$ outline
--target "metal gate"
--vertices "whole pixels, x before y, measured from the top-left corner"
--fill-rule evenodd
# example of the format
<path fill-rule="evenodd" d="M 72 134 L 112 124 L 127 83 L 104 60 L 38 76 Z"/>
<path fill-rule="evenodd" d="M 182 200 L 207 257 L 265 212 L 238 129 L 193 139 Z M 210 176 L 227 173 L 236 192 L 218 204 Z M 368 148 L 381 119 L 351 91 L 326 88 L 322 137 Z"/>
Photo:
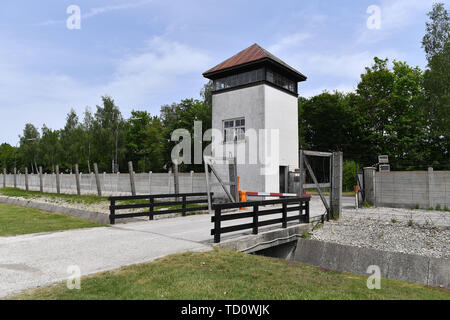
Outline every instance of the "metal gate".
<path fill-rule="evenodd" d="M 315 188 L 317 191 L 326 210 L 326 217 L 327 221 L 331 218 L 338 218 L 340 214 L 342 206 L 341 202 L 342 194 L 342 166 L 343 156 L 342 152 L 323 152 L 319 151 L 299 150 L 299 164 L 300 168 L 298 173 L 299 175 L 299 193 L 304 194 L 306 189 Z M 319 182 L 310 164 L 309 157 L 323 157 L 329 159 L 329 176 L 330 178 L 328 182 Z M 322 190 L 324 188 L 330 188 L 330 193 L 329 200 L 328 202 Z M 305 183 L 306 173 L 308 173 L 314 183 L 311 184 Z"/>

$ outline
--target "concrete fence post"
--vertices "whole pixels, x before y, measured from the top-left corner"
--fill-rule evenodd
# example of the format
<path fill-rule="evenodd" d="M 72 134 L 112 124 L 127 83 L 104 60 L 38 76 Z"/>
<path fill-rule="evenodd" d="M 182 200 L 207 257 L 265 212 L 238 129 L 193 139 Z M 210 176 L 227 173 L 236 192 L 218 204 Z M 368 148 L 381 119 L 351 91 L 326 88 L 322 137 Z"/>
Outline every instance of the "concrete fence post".
<path fill-rule="evenodd" d="M 39 168 L 39 177 L 40 187 L 40 191 L 41 193 L 45 192 L 43 190 L 43 170 L 41 165 Z"/>
<path fill-rule="evenodd" d="M 299 187 L 297 188 L 295 188 L 295 192 L 300 194 L 301 195 L 305 194 L 305 189 L 304 191 L 303 185 L 305 180 L 305 176 L 304 155 L 303 150 L 300 150 L 299 153 Z"/>
<path fill-rule="evenodd" d="M 195 192 L 194 191 L 194 171 L 192 170 L 190 171 L 191 185 L 191 193 Z"/>
<path fill-rule="evenodd" d="M 427 180 L 427 192 L 428 204 L 428 208 L 434 208 L 435 206 L 435 204 L 433 200 L 434 188 L 434 172 L 432 167 L 429 167 L 428 169 Z"/>
<path fill-rule="evenodd" d="M 61 190 L 60 189 L 60 178 L 59 167 L 57 164 L 55 167 L 56 184 L 56 188 L 57 194 L 60 194 Z"/>
<path fill-rule="evenodd" d="M 6 178 L 7 172 L 6 168 L 4 168 L 3 173 L 3 188 L 6 188 Z"/>
<path fill-rule="evenodd" d="M 13 172 L 13 178 L 14 188 L 17 188 L 17 169 L 18 168 L 14 167 Z"/>
<path fill-rule="evenodd" d="M 107 186 L 106 188 L 107 183 L 106 185 L 106 179 L 107 175 L 106 177 L 106 172 L 103 172 L 103 185 L 106 192 Z M 112 189 L 112 187 L 110 187 L 110 192 Z M 110 180 L 111 182 L 111 179 Z"/>
<path fill-rule="evenodd" d="M 178 167 L 178 163 L 175 161 L 173 168 L 174 168 L 174 192 L 175 194 L 179 194 L 179 180 Z"/>
<path fill-rule="evenodd" d="M 333 152 L 332 159 L 333 164 L 332 177 L 331 201 L 330 206 L 332 213 L 333 219 L 339 219 L 342 209 L 342 192 L 343 156 L 343 152 Z"/>
<path fill-rule="evenodd" d="M 81 195 L 80 177 L 79 168 L 78 164 L 75 164 L 75 176 L 77 192 L 78 195 Z"/>
<path fill-rule="evenodd" d="M 128 163 L 128 167 L 130 179 L 130 183 L 132 196 L 135 196 L 136 194 L 135 181 L 134 176 L 133 165 L 132 161 L 129 161 Z"/>
<path fill-rule="evenodd" d="M 119 189 L 120 176 L 120 172 L 117 172 L 116 175 L 116 184 L 115 182 L 116 189 L 115 187 L 116 193 L 119 191 L 118 187 Z"/>
<path fill-rule="evenodd" d="M 372 167 L 365 167 L 364 169 L 363 167 L 364 175 L 364 192 L 365 198 L 364 200 L 369 204 L 373 206 L 374 206 L 376 202 L 375 183 L 375 174 L 376 168 Z"/>
<path fill-rule="evenodd" d="M 172 169 L 170 168 L 168 172 L 168 194 L 170 194 L 171 190 L 171 181 L 172 173 Z"/>
<path fill-rule="evenodd" d="M 102 197 L 102 192 L 101 187 L 97 163 L 94 163 L 94 171 L 96 183 L 98 196 Z"/>
<path fill-rule="evenodd" d="M 29 187 L 28 176 L 28 167 L 25 167 L 25 187 L 26 191 L 29 191 Z"/>
<path fill-rule="evenodd" d="M 151 196 L 152 192 L 152 171 L 150 171 L 149 174 L 149 193 Z"/>

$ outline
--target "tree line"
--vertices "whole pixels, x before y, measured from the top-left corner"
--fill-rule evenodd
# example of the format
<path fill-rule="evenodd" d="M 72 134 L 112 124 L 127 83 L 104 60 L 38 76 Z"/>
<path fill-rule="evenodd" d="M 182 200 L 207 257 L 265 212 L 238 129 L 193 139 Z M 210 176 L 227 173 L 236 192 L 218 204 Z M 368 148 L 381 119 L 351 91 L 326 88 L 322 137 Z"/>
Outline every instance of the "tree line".
<path fill-rule="evenodd" d="M 442 170 L 450 170 L 450 43 L 450 17 L 443 3 L 433 4 L 422 43 L 428 63 L 425 70 L 410 66 L 405 62 L 375 57 L 372 65 L 365 68 L 355 91 L 350 93 L 335 92 L 325 92 L 309 98 L 298 97 L 299 121 L 299 139 L 301 148 L 326 151 L 343 151 L 345 159 L 354 166 L 360 167 L 372 165 L 377 162 L 377 155 L 387 154 L 394 170 L 422 170 L 430 166 Z M 93 163 L 98 163 L 100 171 L 113 172 L 117 169 L 126 173 L 128 161 L 133 161 L 136 172 L 164 172 L 171 166 L 171 150 L 175 144 L 170 138 L 173 131 L 179 128 L 187 129 L 192 135 L 194 121 L 203 121 L 203 132 L 211 127 L 212 94 L 212 85 L 209 81 L 201 91 L 201 99 L 185 99 L 180 102 L 162 106 L 159 115 L 152 115 L 146 111 L 133 110 L 129 119 L 125 119 L 111 97 L 104 96 L 94 112 L 87 107 L 81 119 L 73 109 L 67 114 L 65 127 L 55 131 L 44 125 L 40 130 L 30 123 L 26 124 L 17 147 L 5 143 L 0 146 L 0 167 L 12 171 L 15 165 L 22 173 L 26 166 L 30 172 L 37 172 L 39 165 L 47 172 L 54 172 L 56 164 L 64 172 L 71 172 L 77 162 L 82 172 L 91 172 Z M 202 165 L 183 165 L 180 170 L 204 171 Z"/>

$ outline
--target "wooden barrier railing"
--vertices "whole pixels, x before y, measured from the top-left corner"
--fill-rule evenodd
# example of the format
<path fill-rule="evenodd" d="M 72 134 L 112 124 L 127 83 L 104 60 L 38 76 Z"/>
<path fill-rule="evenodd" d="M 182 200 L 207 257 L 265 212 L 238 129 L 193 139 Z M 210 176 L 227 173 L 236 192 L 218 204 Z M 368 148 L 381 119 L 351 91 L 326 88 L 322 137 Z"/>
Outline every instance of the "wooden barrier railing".
<path fill-rule="evenodd" d="M 280 224 L 282 228 L 287 228 L 287 223 L 291 221 L 298 221 L 298 223 L 309 223 L 309 205 L 310 197 L 291 197 L 272 200 L 267 200 L 233 203 L 213 204 L 214 215 L 210 221 L 215 224 L 211 232 L 214 237 L 214 242 L 219 243 L 221 238 L 221 234 L 243 230 L 252 229 L 252 234 L 258 234 L 258 228 L 264 226 Z M 241 219 L 248 219 L 252 217 L 252 222 L 230 226 L 222 227 L 222 222 Z M 252 208 L 252 211 L 239 213 L 223 214 L 222 210 L 240 208 L 243 207 Z M 280 218 L 259 221 L 260 216 L 273 215 L 276 214 L 281 214 Z M 270 205 L 282 205 L 278 208 L 261 210 L 261 208 Z M 288 212 L 292 212 L 297 210 L 299 214 L 292 216 L 288 216 Z"/>
<path fill-rule="evenodd" d="M 184 193 L 182 194 L 171 194 L 149 195 L 127 196 L 119 196 L 109 197 L 110 205 L 110 214 L 109 216 L 111 224 L 115 224 L 115 219 L 138 217 L 148 216 L 151 221 L 155 215 L 181 213 L 184 217 L 188 211 L 189 212 L 208 210 L 208 206 L 192 207 L 188 209 L 188 204 L 201 204 L 208 203 L 207 193 Z M 149 211 L 141 212 L 117 214 L 117 210 L 134 209 L 141 209 L 149 208 Z M 164 210 L 154 210 L 159 207 L 181 206 L 181 208 Z M 145 203 L 130 203 L 134 200 L 149 200 Z M 175 198 L 175 201 L 158 201 L 158 199 L 168 199 L 170 198 Z M 127 201 L 128 203 L 124 204 L 116 204 L 119 201 Z M 196 199 L 188 200 L 188 198 L 198 198 Z M 180 201 L 176 199 L 182 199 Z"/>

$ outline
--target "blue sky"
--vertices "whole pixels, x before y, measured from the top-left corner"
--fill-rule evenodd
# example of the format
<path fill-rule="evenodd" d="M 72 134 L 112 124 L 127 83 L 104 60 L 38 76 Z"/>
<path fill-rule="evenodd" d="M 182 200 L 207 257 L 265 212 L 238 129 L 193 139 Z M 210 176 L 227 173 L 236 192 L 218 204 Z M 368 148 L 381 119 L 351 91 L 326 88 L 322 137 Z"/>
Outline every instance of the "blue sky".
<path fill-rule="evenodd" d="M 256 42 L 305 74 L 309 79 L 299 85 L 299 93 L 304 96 L 310 96 L 325 90 L 353 91 L 365 66 L 370 66 L 374 56 L 406 61 L 411 65 L 426 68 L 425 56 L 420 44 L 425 28 L 426 14 L 431 8 L 433 0 L 372 0 L 246 1 L 186 0 L 182 1 L 134 0 L 43 0 L 37 1 L 2 0 L 0 10 L 0 142 L 16 144 L 25 124 L 29 122 L 40 128 L 45 124 L 55 130 L 64 126 L 66 113 L 73 107 L 81 117 L 87 105 L 94 111 L 103 94 L 112 96 L 124 115 L 128 118 L 132 109 L 146 110 L 153 114 L 159 114 L 160 106 L 191 97 L 198 98 L 200 89 L 206 81 L 201 73 Z M 81 30 L 69 30 L 66 25 L 67 9 L 71 5 L 77 5 L 81 10 Z M 367 10 L 373 4 L 381 9 L 380 29 L 368 29 L 366 22 L 370 15 Z"/>

